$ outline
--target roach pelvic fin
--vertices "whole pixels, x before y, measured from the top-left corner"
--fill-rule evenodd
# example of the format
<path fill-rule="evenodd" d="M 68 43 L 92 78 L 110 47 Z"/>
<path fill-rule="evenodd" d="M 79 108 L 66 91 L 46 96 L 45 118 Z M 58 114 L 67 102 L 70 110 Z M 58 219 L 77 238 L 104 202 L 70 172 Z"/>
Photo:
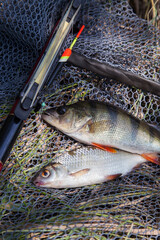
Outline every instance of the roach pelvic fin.
<path fill-rule="evenodd" d="M 119 173 L 119 174 L 110 175 L 106 176 L 106 180 L 113 180 L 121 176 L 122 174 Z"/>

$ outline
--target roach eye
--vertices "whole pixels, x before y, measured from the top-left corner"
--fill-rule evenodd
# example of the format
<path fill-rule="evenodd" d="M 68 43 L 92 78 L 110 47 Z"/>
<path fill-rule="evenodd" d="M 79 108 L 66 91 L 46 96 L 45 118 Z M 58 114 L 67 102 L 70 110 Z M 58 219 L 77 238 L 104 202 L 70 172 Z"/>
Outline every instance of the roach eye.
<path fill-rule="evenodd" d="M 42 178 L 43 177 L 46 178 L 50 176 L 50 171 L 46 169 L 41 173 Z"/>
<path fill-rule="evenodd" d="M 56 110 L 59 115 L 63 115 L 66 111 L 66 109 L 63 105 L 63 107 L 56 108 L 58 109 Z"/>

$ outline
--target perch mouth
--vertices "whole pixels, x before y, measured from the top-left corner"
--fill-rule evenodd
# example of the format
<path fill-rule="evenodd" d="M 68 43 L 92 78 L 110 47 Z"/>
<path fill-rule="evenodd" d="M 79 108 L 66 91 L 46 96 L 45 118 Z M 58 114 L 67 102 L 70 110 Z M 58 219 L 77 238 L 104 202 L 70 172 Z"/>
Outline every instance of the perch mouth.
<path fill-rule="evenodd" d="M 41 117 L 42 117 L 43 120 L 47 119 L 46 118 L 51 116 L 51 114 L 47 112 L 43 113 Z"/>
<path fill-rule="evenodd" d="M 46 115 L 49 116 L 52 115 L 46 111 L 46 112 L 41 115 L 44 116 Z"/>
<path fill-rule="evenodd" d="M 52 112 L 52 114 L 49 110 L 45 112 L 41 115 L 41 119 L 49 125 L 53 127 L 54 126 L 54 122 L 58 120 L 59 118 L 57 114 L 55 113 L 57 112 Z"/>

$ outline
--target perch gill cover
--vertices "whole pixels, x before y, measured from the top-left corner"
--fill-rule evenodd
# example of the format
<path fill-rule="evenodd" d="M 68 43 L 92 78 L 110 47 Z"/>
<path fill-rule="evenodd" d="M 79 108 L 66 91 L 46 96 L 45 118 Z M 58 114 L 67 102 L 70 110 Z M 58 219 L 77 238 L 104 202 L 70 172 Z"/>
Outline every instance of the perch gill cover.
<path fill-rule="evenodd" d="M 65 151 L 80 147 L 80 144 L 70 139 L 54 129 L 52 129 L 42 122 L 40 116 L 43 109 L 36 113 L 32 112 L 25 124 L 17 140 L 0 176 L 1 180 L 0 229 L 1 238 L 6 239 L 91 239 L 157 239 L 160 234 L 159 170 L 159 166 L 148 163 L 121 179 L 94 186 L 88 186 L 76 189 L 52 190 L 40 189 L 32 185 L 30 180 L 38 170 L 53 160 L 57 156 Z M 76 45 L 74 50 L 88 57 L 137 74 L 152 81 L 160 82 L 159 75 L 159 31 L 144 20 L 138 18 L 133 12 L 127 1 L 88 0 L 82 2 L 78 26 L 84 24 L 85 28 Z M 63 7 L 68 1 L 61 0 L 53 1 L 36 0 L 32 1 L 28 0 L 23 1 L 5 0 L 0 3 L 0 26 L 1 30 L 0 41 L 0 57 L 1 61 L 0 68 L 0 115 L 1 125 L 9 112 L 15 100 L 34 65 L 53 27 L 63 12 Z M 143 121 L 153 124 L 158 128 L 160 127 L 160 98 L 154 95 L 135 88 L 117 82 L 113 79 L 103 78 L 86 70 L 66 64 L 54 81 L 43 89 L 42 94 L 46 99 L 46 108 L 88 99 L 110 102 L 124 109 Z M 69 46 L 76 34 L 71 33 L 65 43 L 64 49 Z"/>

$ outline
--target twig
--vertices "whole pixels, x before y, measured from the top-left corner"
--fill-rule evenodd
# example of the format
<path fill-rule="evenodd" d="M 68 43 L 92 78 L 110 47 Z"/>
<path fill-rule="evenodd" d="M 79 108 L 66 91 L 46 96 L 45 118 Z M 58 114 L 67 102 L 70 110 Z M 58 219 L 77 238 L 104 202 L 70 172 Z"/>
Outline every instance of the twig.
<path fill-rule="evenodd" d="M 151 197 L 151 195 L 147 195 L 147 196 L 142 197 L 139 199 L 135 200 L 125 203 L 122 204 L 114 207 L 111 209 L 115 209 L 120 208 L 125 206 L 134 205 L 135 205 L 140 202 L 143 201 L 143 200 Z"/>
<path fill-rule="evenodd" d="M 131 225 L 119 226 L 119 224 L 109 223 L 103 223 L 99 222 L 97 223 L 80 223 L 76 224 L 60 225 L 53 225 L 55 226 L 49 225 L 40 225 L 33 227 L 35 228 L 16 230 L 9 230 L 8 228 L 7 232 L 27 232 L 40 231 L 42 230 L 43 232 L 58 231 L 65 231 L 71 229 L 73 230 L 79 228 L 88 228 L 88 230 L 95 230 L 99 231 L 101 229 L 105 229 L 105 232 L 109 231 L 109 232 L 113 231 L 118 230 L 121 232 L 127 232 L 128 234 L 128 228 L 129 230 L 129 234 L 135 234 L 144 235 L 155 236 L 159 236 L 160 234 L 160 230 L 151 228 L 150 230 L 145 228 L 133 228 L 133 222 Z M 4 230 L 3 233 L 5 232 Z"/>
<path fill-rule="evenodd" d="M 125 236 L 125 240 L 127 240 L 129 236 L 132 231 L 133 227 L 133 223 L 132 223 L 130 228 L 128 232 L 126 238 Z"/>

